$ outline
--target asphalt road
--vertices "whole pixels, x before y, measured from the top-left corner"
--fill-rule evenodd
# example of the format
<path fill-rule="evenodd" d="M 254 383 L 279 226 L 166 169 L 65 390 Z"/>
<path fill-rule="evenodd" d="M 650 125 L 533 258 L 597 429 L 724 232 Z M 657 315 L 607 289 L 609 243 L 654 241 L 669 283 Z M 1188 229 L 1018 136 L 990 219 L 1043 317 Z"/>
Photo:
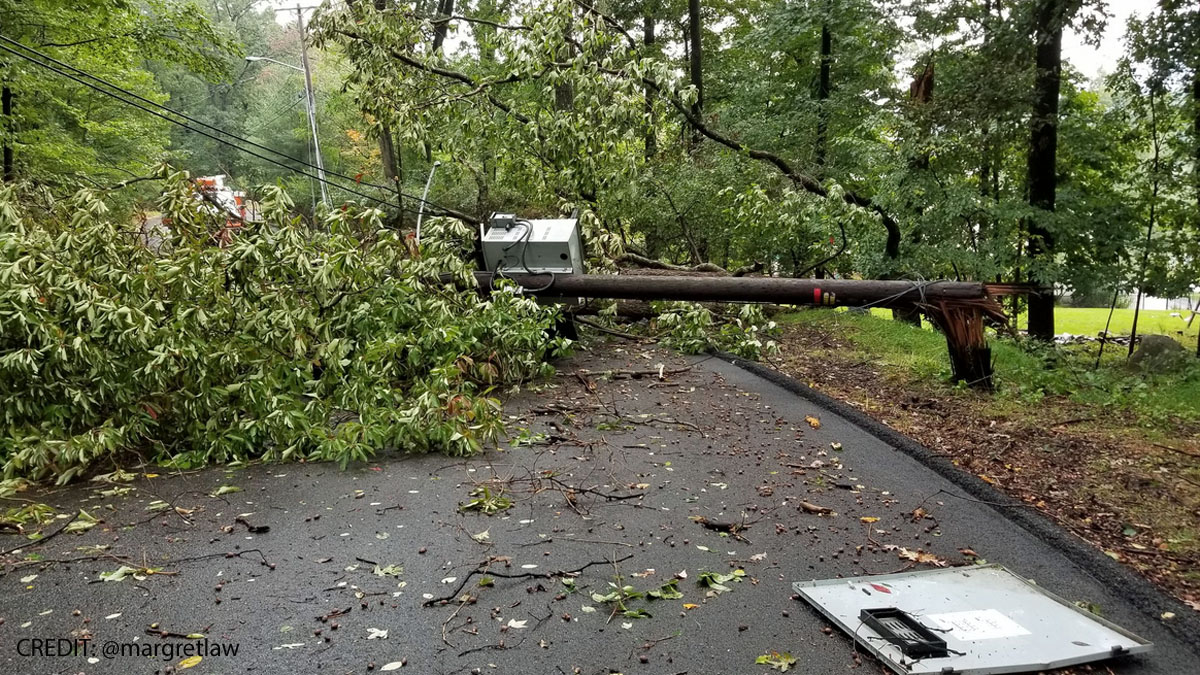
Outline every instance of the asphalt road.
<path fill-rule="evenodd" d="M 911 566 L 892 546 L 927 552 L 953 565 L 967 562 L 960 548 L 1006 566 L 1069 599 L 1098 608 L 1105 617 L 1157 643 L 1153 653 L 1107 663 L 1114 673 L 1187 673 L 1200 671 L 1198 651 L 1158 615 L 1185 611 L 1067 540 L 1069 536 L 978 501 L 983 493 L 859 426 L 827 408 L 718 358 L 687 358 L 622 342 L 567 361 L 555 379 L 508 402 L 506 411 L 531 441 L 465 460 L 440 456 L 392 457 L 342 471 L 335 466 L 291 464 L 136 478 L 127 494 L 100 494 L 114 486 L 91 484 L 38 495 L 67 514 L 81 507 L 105 521 L 81 535 L 65 534 L 7 556 L 0 582 L 0 673 L 173 673 L 202 633 L 209 651 L 191 673 L 364 673 L 400 663 L 397 673 L 725 674 L 773 672 L 753 662 L 761 654 L 790 651 L 800 673 L 881 672 L 877 664 L 791 594 L 791 581 L 898 571 Z M 684 573 L 675 585 L 682 598 L 626 600 L 629 617 L 592 597 L 629 584 L 637 593 L 658 589 Z M 37 639 L 73 638 L 91 636 L 89 655 L 29 655 Z M 513 503 L 494 515 L 459 510 L 478 486 Z M 704 572 L 728 573 L 737 567 L 747 574 L 719 595 L 698 583 Z M 660 362 L 673 375 L 611 380 L 577 371 L 654 370 Z M 746 526 L 734 538 L 696 523 L 691 516 Z M 141 570 L 120 580 L 100 580 L 124 565 Z M 800 501 L 831 509 L 835 515 L 809 513 Z M 568 587 L 555 572 L 581 570 Z M 18 544 L 12 536 L 0 539 L 0 550 Z M 109 657 L 123 649 L 151 654 Z M 915 521 L 911 513 L 920 506 L 929 516 Z M 237 655 L 212 653 L 237 646 Z"/>

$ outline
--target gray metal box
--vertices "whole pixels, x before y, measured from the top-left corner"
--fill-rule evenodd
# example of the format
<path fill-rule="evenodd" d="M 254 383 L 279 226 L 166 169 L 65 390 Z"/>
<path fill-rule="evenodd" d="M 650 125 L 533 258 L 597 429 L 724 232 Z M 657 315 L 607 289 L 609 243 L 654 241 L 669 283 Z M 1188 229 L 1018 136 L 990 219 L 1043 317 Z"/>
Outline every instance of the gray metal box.
<path fill-rule="evenodd" d="M 482 250 L 486 269 L 491 272 L 532 273 L 552 272 L 558 274 L 584 273 L 583 262 L 577 218 L 528 220 L 520 219 L 512 220 L 498 215 L 492 220 L 492 225 L 482 237 Z M 511 227 L 505 227 L 504 223 L 513 223 Z"/>
<path fill-rule="evenodd" d="M 793 583 L 793 590 L 888 667 L 900 675 L 993 675 L 1044 671 L 1101 660 L 1123 654 L 1147 652 L 1153 645 L 1132 633 L 1061 598 L 997 564 Z M 945 657 L 912 658 L 862 621 L 862 609 L 884 607 L 900 609 L 937 634 L 949 648 Z"/>

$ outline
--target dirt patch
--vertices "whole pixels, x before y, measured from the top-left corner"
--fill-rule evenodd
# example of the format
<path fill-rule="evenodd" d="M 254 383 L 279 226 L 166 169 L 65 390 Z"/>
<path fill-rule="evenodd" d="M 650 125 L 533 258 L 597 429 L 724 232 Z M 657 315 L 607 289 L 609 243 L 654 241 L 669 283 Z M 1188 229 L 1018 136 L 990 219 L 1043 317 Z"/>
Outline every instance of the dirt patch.
<path fill-rule="evenodd" d="M 781 353 L 771 364 L 780 371 L 844 401 L 950 459 L 955 465 L 1040 510 L 1117 561 L 1125 563 L 1193 608 L 1200 611 L 1200 444 L 1187 440 L 1150 440 L 1146 431 L 1117 411 L 1081 405 L 1063 397 L 1045 399 L 1035 405 L 1002 400 L 987 394 L 955 389 L 938 380 L 909 378 L 862 355 L 847 337 L 801 325 L 788 325 L 780 341 Z"/>

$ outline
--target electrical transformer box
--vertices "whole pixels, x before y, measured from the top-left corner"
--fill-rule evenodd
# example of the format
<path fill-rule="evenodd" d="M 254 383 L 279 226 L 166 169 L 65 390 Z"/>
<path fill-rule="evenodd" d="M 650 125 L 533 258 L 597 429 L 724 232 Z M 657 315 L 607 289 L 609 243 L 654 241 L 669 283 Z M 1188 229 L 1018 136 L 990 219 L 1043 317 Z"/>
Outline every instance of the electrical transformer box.
<path fill-rule="evenodd" d="M 524 220 L 509 214 L 495 214 L 490 220 L 488 230 L 482 236 L 482 251 L 486 270 L 492 272 L 519 273 L 549 273 L 561 274 L 584 273 L 582 253 L 577 218 Z"/>

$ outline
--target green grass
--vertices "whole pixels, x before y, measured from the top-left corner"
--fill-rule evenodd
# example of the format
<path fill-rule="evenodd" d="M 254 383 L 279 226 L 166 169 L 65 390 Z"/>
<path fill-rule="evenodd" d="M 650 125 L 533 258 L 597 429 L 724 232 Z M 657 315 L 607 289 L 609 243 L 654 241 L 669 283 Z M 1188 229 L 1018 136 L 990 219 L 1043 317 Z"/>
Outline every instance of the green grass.
<path fill-rule="evenodd" d="M 1190 312 L 1186 311 L 1177 311 L 1183 318 L 1171 317 L 1172 310 L 1142 310 L 1138 316 L 1138 334 L 1157 334 L 1168 335 L 1182 340 L 1194 349 L 1200 327 L 1200 316 L 1188 329 L 1186 319 Z M 1055 313 L 1055 332 L 1080 335 L 1097 336 L 1105 327 L 1109 312 L 1108 308 L 1077 308 L 1057 307 Z M 1113 312 L 1110 333 L 1117 335 L 1129 335 L 1132 328 L 1134 309 L 1118 309 Z M 1019 320 L 1023 325 L 1024 315 Z"/>
<path fill-rule="evenodd" d="M 1093 370 L 1098 344 L 1051 346 L 994 336 L 990 337 L 997 389 L 993 402 L 999 406 L 1040 404 L 1046 397 L 1065 397 L 1075 402 L 1123 415 L 1122 423 L 1153 429 L 1174 420 L 1189 423 L 1200 422 L 1200 361 L 1184 361 L 1181 366 L 1159 373 L 1137 371 L 1126 366 L 1124 349 L 1109 347 L 1099 368 Z M 950 378 L 945 339 L 929 327 L 922 329 L 875 315 L 858 315 L 836 310 L 805 310 L 776 317 L 781 324 L 801 324 L 835 337 L 850 346 L 828 356 L 851 362 L 868 360 L 904 381 L 925 380 L 934 385 Z M 1064 308 L 1060 311 L 1083 326 L 1090 320 L 1087 309 Z"/>
<path fill-rule="evenodd" d="M 1172 336 L 1194 350 L 1200 335 L 1200 315 L 1188 328 L 1186 319 L 1190 315 L 1190 311 L 1164 310 L 1141 310 L 1138 319 L 1138 335 L 1159 334 Z M 1076 308 L 1059 306 L 1055 311 L 1055 333 L 1067 333 L 1094 337 L 1104 330 L 1108 319 L 1109 308 Z M 1108 329 L 1112 335 L 1127 335 L 1131 334 L 1134 309 L 1115 309 Z M 873 308 L 871 312 L 873 316 L 890 319 L 892 310 Z M 1027 327 L 1026 316 L 1023 312 L 1018 317 L 1018 328 L 1023 329 Z M 1181 314 L 1182 318 L 1169 316 L 1172 312 Z"/>

